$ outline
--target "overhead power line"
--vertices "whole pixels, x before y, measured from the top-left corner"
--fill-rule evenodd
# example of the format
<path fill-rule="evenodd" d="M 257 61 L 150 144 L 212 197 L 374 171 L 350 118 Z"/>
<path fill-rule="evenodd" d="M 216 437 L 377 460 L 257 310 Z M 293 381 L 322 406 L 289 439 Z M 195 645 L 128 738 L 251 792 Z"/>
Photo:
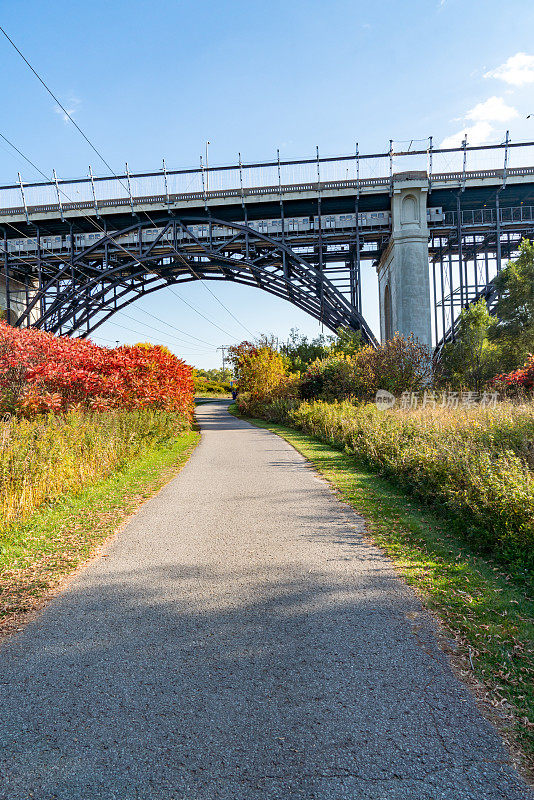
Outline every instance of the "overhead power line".
<path fill-rule="evenodd" d="M 124 185 L 119 177 L 115 173 L 111 166 L 102 154 L 80 127 L 73 118 L 45 81 L 24 55 L 2 27 L 0 25 L 0 30 L 18 54 L 26 64 L 48 93 L 58 105 L 68 119 L 80 133 L 84 139 L 113 175 L 125 189 Z M 186 262 L 186 266 L 205 287 L 227 313 L 245 330 L 252 336 L 255 336 L 217 296 L 203 281 L 201 277 Z M 157 227 L 147 212 L 144 212 L 151 223 Z M 176 255 L 180 258 L 183 257 L 175 250 Z M 229 334 L 221 328 L 228 336 Z"/>
<path fill-rule="evenodd" d="M 200 356 L 204 355 L 208 353 L 216 352 L 216 348 L 205 348 L 205 349 L 194 351 L 183 351 L 185 355 Z M 135 330 L 130 327 L 114 321 L 115 326 L 123 329 L 135 334 L 135 335 L 143 338 L 146 334 L 141 331 Z M 167 342 L 171 338 L 173 337 L 167 337 Z"/>
<path fill-rule="evenodd" d="M 116 312 L 158 333 L 169 336 L 170 339 L 181 342 L 190 347 L 194 347 L 198 350 L 204 351 L 207 349 L 216 349 L 214 345 L 206 342 L 209 348 L 203 347 L 199 347 L 199 345 L 189 342 L 169 334 L 167 332 L 147 323 L 141 321 L 124 311 L 120 311 Z"/>
<path fill-rule="evenodd" d="M 179 357 L 185 356 L 190 357 L 202 357 L 214 352 L 216 352 L 216 348 L 207 350 L 204 352 L 193 352 L 185 351 L 180 349 Z M 112 340 L 99 334 L 96 334 L 96 339 L 112 344 L 114 347 L 121 346 L 118 340 Z M 113 323 L 119 327 L 142 338 L 143 334 L 140 332 L 126 326 Z M 162 344 L 166 346 L 165 342 L 167 341 L 158 340 L 156 341 L 151 341 L 150 344 Z M 93 339 L 94 343 L 98 344 L 99 342 Z"/>
<path fill-rule="evenodd" d="M 35 165 L 33 161 L 32 161 L 12 142 L 0 132 L 0 137 L 12 148 L 29 164 L 42 176 L 48 181 L 51 179 Z"/>
<path fill-rule="evenodd" d="M 152 313 L 138 306 L 136 310 L 140 311 L 161 322 L 167 326 L 197 341 L 210 346 L 211 347 L 215 347 L 214 343 L 208 341 L 198 337 L 194 336 L 179 328 L 174 325 L 166 320 L 161 319 Z"/>
<path fill-rule="evenodd" d="M 9 36 L 5 30 L 0 25 L 0 30 L 3 34 L 45 89 L 58 105 L 70 121 L 76 128 L 91 148 L 114 175 L 113 170 L 104 157 L 93 144 L 76 122 L 47 84 Z"/>
<path fill-rule="evenodd" d="M 217 328 L 227 335 L 233 338 L 231 334 L 200 311 L 193 305 L 187 301 L 171 287 L 167 287 L 174 296 L 189 307 L 210 324 Z M 10 146 L 41 175 L 50 183 L 50 177 L 48 176 L 12 142 L 4 135 L 0 132 L 0 137 Z M 170 323 L 145 310 L 140 308 L 139 310 L 153 317 L 164 324 L 170 326 L 189 337 L 213 346 L 213 343 L 209 343 L 182 330 Z M 105 229 L 97 223 L 98 222 L 84 213 L 84 218 L 88 220 L 96 230 L 106 235 Z M 22 237 L 24 237 L 24 233 L 12 223 L 7 223 L 12 229 Z M 130 257 L 135 258 L 135 254 L 131 253 L 118 242 L 117 245 Z M 78 271 L 87 278 L 92 278 L 90 276 L 78 267 Z M 72 199 L 60 188 L 61 193 L 72 203 Z M 53 255 L 58 255 L 44 246 L 43 250 Z M 31 266 L 30 262 L 20 258 L 22 262 Z M 66 263 L 60 261 L 64 267 Z M 141 262 L 138 263 L 142 266 Z M 218 299 L 214 294 L 213 296 Z"/>
<path fill-rule="evenodd" d="M 238 319 L 233 313 L 220 299 L 211 289 L 206 283 L 202 282 L 205 288 L 215 299 L 227 312 L 242 328 L 254 338 L 255 338 L 255 334 Z"/>

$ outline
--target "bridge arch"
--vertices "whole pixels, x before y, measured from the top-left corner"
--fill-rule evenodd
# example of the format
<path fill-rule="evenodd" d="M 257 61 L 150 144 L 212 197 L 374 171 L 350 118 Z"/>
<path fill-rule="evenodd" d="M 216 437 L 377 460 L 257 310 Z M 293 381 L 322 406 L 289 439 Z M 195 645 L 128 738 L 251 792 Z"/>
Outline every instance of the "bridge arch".
<path fill-rule="evenodd" d="M 28 324 L 55 333 L 87 336 L 117 312 L 141 297 L 163 288 L 197 280 L 231 281 L 261 289 L 292 303 L 335 332 L 341 325 L 360 331 L 365 341 L 376 345 L 375 337 L 361 314 L 329 280 L 321 269 L 305 259 L 281 238 L 259 232 L 249 225 L 205 216 L 170 216 L 136 223 L 106 234 L 64 261 L 40 259 L 40 281 L 33 289 L 33 296 L 15 324 L 21 326 Z M 197 225 L 204 225 L 210 234 L 200 237 L 194 231 Z"/>

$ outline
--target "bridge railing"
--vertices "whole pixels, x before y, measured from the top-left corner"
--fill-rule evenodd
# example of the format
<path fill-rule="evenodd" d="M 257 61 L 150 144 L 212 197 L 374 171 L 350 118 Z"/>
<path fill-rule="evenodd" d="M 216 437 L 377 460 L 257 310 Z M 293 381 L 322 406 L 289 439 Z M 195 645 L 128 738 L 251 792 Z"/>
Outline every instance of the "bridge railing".
<path fill-rule="evenodd" d="M 44 182 L 26 182 L 0 187 L 0 214 L 19 213 L 23 209 L 57 210 L 60 206 L 76 208 L 105 207 L 109 205 L 126 205 L 130 203 L 161 203 L 189 198 L 216 199 L 222 197 L 285 192 L 299 190 L 317 191 L 329 188 L 364 189 L 371 186 L 388 185 L 396 172 L 428 174 L 432 182 L 447 181 L 464 181 L 472 177 L 479 178 L 502 176 L 506 164 L 507 175 L 534 174 L 534 142 L 514 143 L 507 142 L 496 145 L 481 145 L 474 147 L 432 148 L 429 141 L 427 148 L 396 150 L 393 145 L 386 153 L 344 155 L 291 160 L 276 160 L 250 164 L 236 164 L 175 170 L 162 169 L 154 172 L 92 177 Z"/>

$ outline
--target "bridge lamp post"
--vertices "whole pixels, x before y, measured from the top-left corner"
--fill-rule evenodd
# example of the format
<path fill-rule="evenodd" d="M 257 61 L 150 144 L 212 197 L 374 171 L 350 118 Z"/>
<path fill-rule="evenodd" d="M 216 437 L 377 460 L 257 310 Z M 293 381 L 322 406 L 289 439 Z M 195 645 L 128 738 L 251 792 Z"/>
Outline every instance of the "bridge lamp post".
<path fill-rule="evenodd" d="M 210 141 L 206 141 L 206 195 L 209 191 L 209 165 L 208 154 L 208 150 L 210 143 Z"/>

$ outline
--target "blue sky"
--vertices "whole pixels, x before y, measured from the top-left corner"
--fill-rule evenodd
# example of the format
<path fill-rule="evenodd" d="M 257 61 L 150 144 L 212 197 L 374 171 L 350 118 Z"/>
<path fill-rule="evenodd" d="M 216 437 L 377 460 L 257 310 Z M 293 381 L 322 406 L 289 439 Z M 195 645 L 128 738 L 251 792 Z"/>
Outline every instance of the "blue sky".
<path fill-rule="evenodd" d="M 235 162 L 239 150 L 246 161 L 274 157 L 278 146 L 283 156 L 310 156 L 318 145 L 322 154 L 350 153 L 358 140 L 362 153 L 386 150 L 388 142 L 433 137 L 436 143 L 459 141 L 467 129 L 470 143 L 501 141 L 507 127 L 515 140 L 534 139 L 534 93 L 534 4 L 527 0 L 382 0 L 263 2 L 189 2 L 123 0 L 63 1 L 0 1 L 2 26 L 38 70 L 117 173 L 127 160 L 132 171 L 158 169 L 164 156 L 169 167 L 195 166 L 209 139 L 211 164 Z M 251 336 L 247 331 L 272 333 L 283 340 L 294 325 L 310 336 L 320 331 L 317 323 L 289 304 L 256 290 L 211 282 L 210 287 L 243 324 L 238 324 L 200 283 L 179 289 L 185 299 L 216 324 L 210 324 L 165 289 L 126 310 L 129 316 L 116 316 L 93 336 L 103 343 L 146 340 L 164 342 L 187 360 L 205 368 L 221 363 L 216 347 Z M 2 73 L 2 132 L 48 175 L 54 167 L 60 177 L 84 176 L 90 163 L 95 173 L 105 174 L 105 168 L 3 37 L 0 41 Z M 0 146 L 0 184 L 12 183 L 20 169 L 25 180 L 39 177 L 2 142 Z M 376 276 L 369 266 L 364 271 L 365 317 L 377 329 Z M 177 327 L 210 344 L 204 344 L 176 332 Z"/>

